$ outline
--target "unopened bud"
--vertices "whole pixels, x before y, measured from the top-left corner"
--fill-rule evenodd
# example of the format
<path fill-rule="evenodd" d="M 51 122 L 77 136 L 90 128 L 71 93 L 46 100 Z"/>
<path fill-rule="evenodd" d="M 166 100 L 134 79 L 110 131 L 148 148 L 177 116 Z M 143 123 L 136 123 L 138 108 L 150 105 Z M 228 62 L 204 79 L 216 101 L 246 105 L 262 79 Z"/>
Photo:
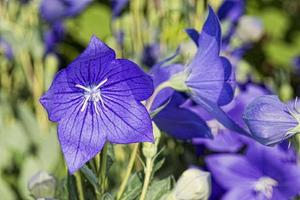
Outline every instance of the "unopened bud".
<path fill-rule="evenodd" d="M 32 176 L 28 183 L 28 188 L 32 196 L 37 199 L 49 199 L 54 198 L 55 194 L 56 185 L 56 181 L 54 177 L 50 175 L 47 172 L 41 171 Z"/>
<path fill-rule="evenodd" d="M 159 137 L 160 139 L 161 134 L 159 129 L 153 121 L 152 125 L 153 127 L 154 141 L 155 139 L 154 143 L 147 142 L 143 143 L 143 147 L 142 149 L 143 155 L 147 158 L 151 159 L 152 158 L 156 155 L 157 151 L 157 147 L 159 142 Z"/>
<path fill-rule="evenodd" d="M 206 200 L 209 198 L 211 191 L 211 177 L 209 172 L 206 172 L 196 168 L 190 168 L 183 173 L 176 184 L 175 187 L 172 192 L 173 192 L 172 196 L 177 200 L 186 199 L 193 199 Z"/>
<path fill-rule="evenodd" d="M 264 27 L 262 22 L 258 17 L 250 16 L 242 16 L 238 24 L 237 33 L 240 39 L 245 42 L 255 42 L 259 40 L 260 40 L 263 35 L 264 31 Z"/>

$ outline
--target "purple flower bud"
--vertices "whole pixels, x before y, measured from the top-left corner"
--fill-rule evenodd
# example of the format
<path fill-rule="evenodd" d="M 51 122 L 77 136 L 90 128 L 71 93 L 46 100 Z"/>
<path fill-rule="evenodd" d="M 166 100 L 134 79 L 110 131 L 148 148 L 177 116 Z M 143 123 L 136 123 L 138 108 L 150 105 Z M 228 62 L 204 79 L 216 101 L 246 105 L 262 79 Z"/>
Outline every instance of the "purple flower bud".
<path fill-rule="evenodd" d="M 287 105 L 280 101 L 278 97 L 274 95 L 265 95 L 256 99 L 251 103 L 246 108 L 243 114 L 243 118 L 250 130 L 252 137 L 259 142 L 266 145 L 273 145 L 279 143 L 288 138 L 299 132 L 299 123 L 300 115 L 296 109 L 289 108 Z"/>

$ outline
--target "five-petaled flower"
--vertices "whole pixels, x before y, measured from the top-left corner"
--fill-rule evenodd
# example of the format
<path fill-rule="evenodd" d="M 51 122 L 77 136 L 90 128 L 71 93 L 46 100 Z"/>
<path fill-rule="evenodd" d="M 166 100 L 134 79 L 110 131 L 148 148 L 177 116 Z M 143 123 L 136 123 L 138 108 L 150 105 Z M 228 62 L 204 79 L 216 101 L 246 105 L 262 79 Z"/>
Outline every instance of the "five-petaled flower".
<path fill-rule="evenodd" d="M 206 162 L 212 174 L 212 175 L 220 186 L 228 192 L 221 198 L 224 200 L 248 199 L 250 200 L 255 199 L 268 200 L 291 199 L 299 193 L 300 187 L 300 170 L 296 163 L 283 161 L 282 158 L 288 155 L 277 147 L 268 147 L 258 144 L 254 144 L 247 148 L 246 155 L 232 154 L 221 154 L 209 156 L 206 158 Z"/>
<path fill-rule="evenodd" d="M 93 36 L 86 50 L 66 68 L 57 73 L 50 88 L 40 100 L 42 104 L 46 109 L 50 120 L 54 122 L 58 122 L 58 135 L 62 150 L 70 172 L 73 173 L 98 153 L 99 153 L 107 140 L 113 143 L 125 144 L 139 142 L 153 142 L 153 137 L 151 119 L 145 107 L 140 102 L 150 97 L 153 92 L 153 86 L 152 79 L 145 73 L 134 63 L 128 60 L 115 58 L 115 52 L 100 40 Z"/>

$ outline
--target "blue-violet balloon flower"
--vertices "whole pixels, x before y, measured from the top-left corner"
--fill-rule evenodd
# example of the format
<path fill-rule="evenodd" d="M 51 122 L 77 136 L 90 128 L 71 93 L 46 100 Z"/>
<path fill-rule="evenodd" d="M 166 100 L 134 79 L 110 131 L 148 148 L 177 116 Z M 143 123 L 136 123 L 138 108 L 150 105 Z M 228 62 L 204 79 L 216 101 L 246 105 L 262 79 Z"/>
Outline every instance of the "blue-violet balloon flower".
<path fill-rule="evenodd" d="M 123 144 L 141 142 L 153 142 L 153 136 L 151 120 L 147 111 L 141 101 L 148 99 L 153 92 L 153 86 L 152 79 L 145 73 L 136 64 L 129 60 L 123 59 L 116 59 L 114 51 L 100 40 L 93 36 L 88 46 L 83 53 L 72 62 L 67 68 L 63 69 L 57 73 L 49 90 L 41 97 L 40 101 L 47 111 L 50 120 L 58 123 L 58 136 L 61 147 L 70 172 L 73 173 L 77 170 L 89 160 L 101 151 L 106 141 Z"/>

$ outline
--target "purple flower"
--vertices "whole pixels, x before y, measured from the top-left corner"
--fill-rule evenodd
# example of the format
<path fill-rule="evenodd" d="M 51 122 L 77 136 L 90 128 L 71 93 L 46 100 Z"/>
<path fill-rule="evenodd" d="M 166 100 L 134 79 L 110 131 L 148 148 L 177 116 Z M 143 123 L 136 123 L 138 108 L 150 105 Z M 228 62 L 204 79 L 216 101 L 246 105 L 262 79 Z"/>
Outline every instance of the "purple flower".
<path fill-rule="evenodd" d="M 248 138 L 235 133 L 228 129 L 223 126 L 208 113 L 203 109 L 199 106 L 190 105 L 188 108 L 192 110 L 208 122 L 208 126 L 212 129 L 212 132 L 214 136 L 213 140 L 202 139 L 200 138 L 193 139 L 193 143 L 196 145 L 203 144 L 206 146 L 205 147 L 213 151 L 222 152 L 235 152 L 239 150 L 246 144 L 250 142 Z M 262 87 L 251 83 L 240 86 L 240 92 L 231 103 L 223 107 L 228 116 L 234 120 L 238 124 L 243 127 L 246 126 L 242 119 L 242 114 L 245 108 L 251 101 L 260 96 L 269 93 L 269 91 Z"/>
<path fill-rule="evenodd" d="M 151 76 L 153 80 L 153 83 L 155 88 L 162 83 L 169 80 L 172 76 L 173 75 L 180 72 L 184 69 L 183 65 L 179 64 L 174 64 L 163 66 L 163 64 L 158 64 L 154 66 L 153 66 L 150 71 L 149 73 Z M 160 91 L 153 102 L 151 110 L 154 110 L 160 106 L 164 103 L 169 99 L 170 99 L 175 91 L 171 88 L 169 87 Z"/>
<path fill-rule="evenodd" d="M 159 44 L 153 43 L 155 44 L 150 45 L 146 45 L 144 48 L 142 56 L 141 61 L 144 65 L 148 67 L 152 67 L 155 63 L 156 64 L 159 58 L 160 50 Z"/>
<path fill-rule="evenodd" d="M 187 109 L 180 106 L 187 100 L 182 94 L 175 92 L 171 100 L 165 108 L 155 116 L 153 120 L 160 129 L 178 139 L 185 140 L 189 140 L 195 138 L 212 138 L 211 130 L 207 125 L 205 121 L 199 116 L 193 112 Z"/>
<path fill-rule="evenodd" d="M 222 49 L 224 49 L 229 45 L 230 41 L 236 30 L 236 26 L 240 17 L 244 14 L 245 8 L 245 4 L 244 0 L 225 0 L 221 6 L 218 11 L 218 16 L 220 20 L 221 21 L 225 24 L 227 25 L 227 29 L 224 34 L 222 40 L 223 43 L 225 48 Z"/>
<path fill-rule="evenodd" d="M 194 58 L 188 66 L 187 72 L 188 74 L 187 79 L 185 83 L 192 92 L 192 97 L 197 103 L 201 101 L 206 100 L 216 103 L 221 106 L 228 104 L 232 100 L 234 92 L 235 84 L 234 72 L 230 63 L 225 57 L 220 57 L 221 37 L 221 30 L 219 21 L 213 10 L 209 6 L 209 14 L 202 31 L 198 39 L 198 50 Z"/>
<path fill-rule="evenodd" d="M 11 46 L 8 42 L 1 38 L 0 39 L 0 51 L 1 55 L 3 53 L 7 59 L 11 60 L 11 58 L 12 60 L 14 56 L 13 51 Z"/>
<path fill-rule="evenodd" d="M 259 142 L 266 145 L 271 145 L 279 143 L 288 138 L 299 132 L 299 125 L 300 115 L 296 109 L 290 109 L 289 106 L 281 102 L 277 96 L 271 95 L 265 95 L 256 99 L 249 105 L 248 105 L 243 114 L 243 118 L 250 130 L 251 136 Z"/>
<path fill-rule="evenodd" d="M 98 153 L 99 153 L 107 140 L 112 143 L 118 143 L 123 144 L 139 142 L 153 142 L 152 126 L 149 114 L 140 101 L 146 100 L 153 93 L 153 86 L 151 78 L 146 74 L 134 63 L 128 60 L 115 58 L 115 52 L 100 40 L 93 36 L 89 45 L 82 54 L 67 67 L 57 73 L 50 88 L 40 100 L 42 104 L 47 110 L 50 120 L 54 122 L 58 122 L 58 135 L 62 150 L 70 172 L 73 173 Z"/>
<path fill-rule="evenodd" d="M 284 199 L 290 199 L 298 194 L 300 190 L 300 168 L 294 163 L 286 163 L 280 159 L 284 153 L 277 148 L 266 147 L 258 144 L 249 147 L 245 156 L 236 154 L 224 154 L 214 155 L 207 157 L 206 162 L 213 176 L 216 180 L 227 192 L 222 199 L 224 200 L 247 199 L 271 199 L 275 200 Z"/>
<path fill-rule="evenodd" d="M 244 0 L 225 0 L 219 9 L 217 15 L 218 13 L 218 16 L 221 21 L 225 20 L 229 20 L 235 24 L 244 13 L 245 8 L 245 4 Z"/>
<path fill-rule="evenodd" d="M 65 32 L 63 24 L 59 21 L 52 25 L 48 31 L 44 33 L 45 50 L 46 54 L 54 51 L 57 44 L 63 40 Z"/>
<path fill-rule="evenodd" d="M 235 87 L 235 76 L 234 71 L 229 61 L 224 57 L 219 56 L 221 45 L 221 31 L 220 24 L 217 17 L 211 8 L 209 8 L 209 14 L 202 31 L 199 36 L 197 43 L 199 47 L 195 56 L 188 68 L 187 72 L 188 74 L 186 84 L 191 92 L 192 99 L 208 112 L 227 128 L 241 134 L 248 135 L 250 134 L 241 127 L 226 114 L 220 107 L 229 103 L 233 98 Z"/>
<path fill-rule="evenodd" d="M 299 73 L 300 71 L 300 56 L 297 56 L 293 58 L 293 63 L 292 63 L 296 72 Z"/>
<path fill-rule="evenodd" d="M 67 17 L 71 17 L 76 15 L 80 13 L 92 0 L 42 0 L 41 4 L 40 5 L 40 12 L 42 17 L 47 21 L 51 23 L 53 23 L 61 20 Z"/>
<path fill-rule="evenodd" d="M 121 13 L 123 9 L 128 3 L 129 0 L 112 0 L 112 14 L 113 18 L 115 18 L 119 16 L 120 16 Z"/>

